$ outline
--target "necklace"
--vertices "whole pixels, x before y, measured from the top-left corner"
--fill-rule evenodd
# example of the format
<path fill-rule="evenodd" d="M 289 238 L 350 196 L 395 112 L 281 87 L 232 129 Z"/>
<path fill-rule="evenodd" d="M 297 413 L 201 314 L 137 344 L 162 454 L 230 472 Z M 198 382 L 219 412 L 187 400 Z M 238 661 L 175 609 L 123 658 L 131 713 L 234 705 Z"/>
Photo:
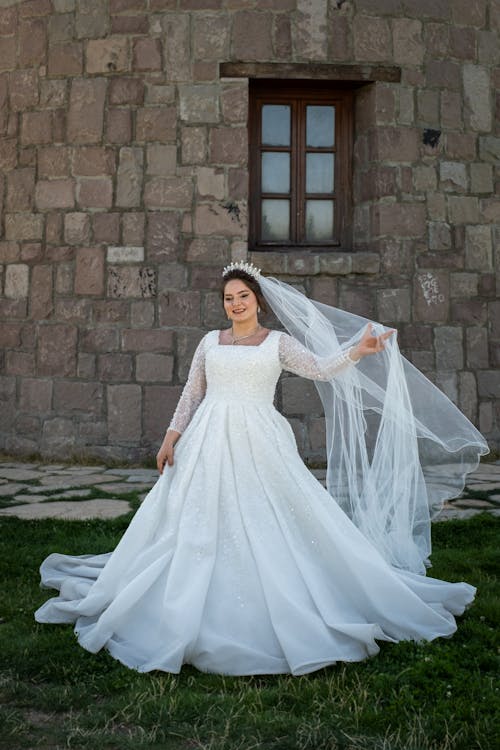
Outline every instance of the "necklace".
<path fill-rule="evenodd" d="M 238 343 L 240 341 L 248 338 L 252 336 L 256 333 L 261 329 L 261 325 L 259 323 L 256 328 L 250 333 L 246 335 L 238 337 L 235 337 L 233 332 L 233 328 L 231 328 L 231 344 L 234 345 Z"/>

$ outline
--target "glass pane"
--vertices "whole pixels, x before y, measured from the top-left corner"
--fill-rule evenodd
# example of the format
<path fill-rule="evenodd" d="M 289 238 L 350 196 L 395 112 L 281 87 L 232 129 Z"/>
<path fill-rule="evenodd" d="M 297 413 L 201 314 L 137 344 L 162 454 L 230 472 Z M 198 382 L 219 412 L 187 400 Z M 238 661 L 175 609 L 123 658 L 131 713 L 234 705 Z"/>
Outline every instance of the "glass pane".
<path fill-rule="evenodd" d="M 319 200 L 306 201 L 306 239 L 313 241 L 324 241 L 333 239 L 333 201 Z"/>
<path fill-rule="evenodd" d="M 264 105 L 262 108 L 262 142 L 265 145 L 280 146 L 290 146 L 290 106 L 286 105 Z"/>
<path fill-rule="evenodd" d="M 306 156 L 306 193 L 332 193 L 334 188 L 334 154 L 330 153 L 308 153 Z"/>
<path fill-rule="evenodd" d="M 306 125 L 306 142 L 308 147 L 333 147 L 335 140 L 335 107 L 331 106 L 307 106 Z"/>
<path fill-rule="evenodd" d="M 272 152 L 267 152 L 262 154 L 262 192 L 267 193 L 288 193 L 290 189 L 290 157 L 288 153 Z"/>
<path fill-rule="evenodd" d="M 261 232 L 263 241 L 289 240 L 290 212 L 289 200 L 269 199 L 262 200 L 262 227 Z"/>

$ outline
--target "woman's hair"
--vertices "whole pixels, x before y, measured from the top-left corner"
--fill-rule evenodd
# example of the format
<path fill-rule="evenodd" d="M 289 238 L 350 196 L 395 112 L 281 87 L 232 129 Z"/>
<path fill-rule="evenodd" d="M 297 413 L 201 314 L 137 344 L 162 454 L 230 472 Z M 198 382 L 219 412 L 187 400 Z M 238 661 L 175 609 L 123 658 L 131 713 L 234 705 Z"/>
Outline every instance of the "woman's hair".
<path fill-rule="evenodd" d="M 230 271 L 223 277 L 221 285 L 221 297 L 223 305 L 224 303 L 224 297 L 225 287 L 228 281 L 236 279 L 243 281 L 250 290 L 253 291 L 257 299 L 258 304 L 263 312 L 268 312 L 267 305 L 258 282 L 253 276 L 239 269 L 235 269 Z"/>

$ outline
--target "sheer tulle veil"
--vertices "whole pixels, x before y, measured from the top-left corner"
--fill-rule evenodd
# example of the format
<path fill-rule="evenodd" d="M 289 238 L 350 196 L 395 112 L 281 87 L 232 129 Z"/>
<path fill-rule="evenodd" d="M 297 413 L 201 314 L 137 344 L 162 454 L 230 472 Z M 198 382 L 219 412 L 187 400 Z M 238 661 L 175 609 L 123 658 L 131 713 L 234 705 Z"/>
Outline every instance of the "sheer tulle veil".
<path fill-rule="evenodd" d="M 459 494 L 463 488 L 466 474 L 477 466 L 480 457 L 489 451 L 485 439 L 456 406 L 400 353 L 396 335 L 390 337 L 383 352 L 362 359 L 360 363 L 328 382 L 316 382 L 325 413 L 327 448 L 327 488 L 332 496 L 390 564 L 413 572 L 424 573 L 431 549 L 430 520 L 441 508 L 444 501 Z M 310 299 L 293 287 L 274 278 L 260 276 L 258 280 L 267 303 L 287 331 L 320 357 L 335 356 L 341 351 L 357 342 L 369 321 L 362 317 Z M 379 323 L 371 322 L 376 334 L 388 330 Z"/>

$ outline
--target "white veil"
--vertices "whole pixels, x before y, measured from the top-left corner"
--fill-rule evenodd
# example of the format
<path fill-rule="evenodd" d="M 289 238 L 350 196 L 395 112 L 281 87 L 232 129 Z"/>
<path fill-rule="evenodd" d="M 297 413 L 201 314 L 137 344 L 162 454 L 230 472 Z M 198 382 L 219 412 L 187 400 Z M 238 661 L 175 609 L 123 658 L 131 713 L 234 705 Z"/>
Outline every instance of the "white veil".
<path fill-rule="evenodd" d="M 480 456 L 488 452 L 486 440 L 456 406 L 401 354 L 395 335 L 388 338 L 384 352 L 363 358 L 360 363 L 327 382 L 314 381 L 324 406 L 327 443 L 327 488 L 332 496 L 390 564 L 413 572 L 424 573 L 431 549 L 430 520 L 441 508 L 446 499 L 457 496 L 463 488 L 466 475 L 477 466 Z M 270 307 L 287 331 L 318 356 L 328 357 L 358 342 L 369 320 L 310 299 L 291 286 L 274 278 L 259 276 L 259 283 L 263 294 Z M 377 323 L 372 323 L 377 335 L 388 329 Z"/>

